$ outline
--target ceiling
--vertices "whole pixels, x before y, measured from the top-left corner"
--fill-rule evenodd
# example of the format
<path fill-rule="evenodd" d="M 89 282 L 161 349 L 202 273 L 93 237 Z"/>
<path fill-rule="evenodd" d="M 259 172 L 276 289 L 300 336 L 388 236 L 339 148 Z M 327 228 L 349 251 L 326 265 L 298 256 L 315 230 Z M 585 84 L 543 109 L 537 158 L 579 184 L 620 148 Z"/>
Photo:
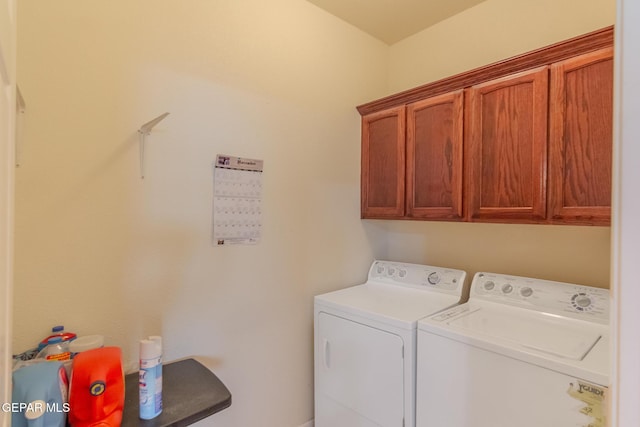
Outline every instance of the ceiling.
<path fill-rule="evenodd" d="M 319 7 L 390 45 L 395 43 L 455 14 L 478 4 L 485 0 L 307 0 Z"/>

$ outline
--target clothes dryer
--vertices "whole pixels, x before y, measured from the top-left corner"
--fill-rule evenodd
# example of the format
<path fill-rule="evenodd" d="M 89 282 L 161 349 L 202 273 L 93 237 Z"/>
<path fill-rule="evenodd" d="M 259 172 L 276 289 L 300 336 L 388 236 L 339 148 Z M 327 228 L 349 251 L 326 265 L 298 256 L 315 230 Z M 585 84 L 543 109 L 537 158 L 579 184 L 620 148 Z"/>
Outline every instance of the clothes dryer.
<path fill-rule="evenodd" d="M 609 379 L 609 292 L 605 289 L 492 273 L 477 273 L 473 279 L 468 302 L 420 321 L 418 326 L 417 375 L 417 427 L 579 427 L 606 427 L 606 407 Z"/>
<path fill-rule="evenodd" d="M 415 423 L 415 369 L 417 320 L 458 304 L 461 299 L 466 273 L 460 270 L 396 262 L 374 261 L 370 269 L 366 283 L 317 296 L 314 300 L 315 348 L 315 427 L 413 427 Z"/>

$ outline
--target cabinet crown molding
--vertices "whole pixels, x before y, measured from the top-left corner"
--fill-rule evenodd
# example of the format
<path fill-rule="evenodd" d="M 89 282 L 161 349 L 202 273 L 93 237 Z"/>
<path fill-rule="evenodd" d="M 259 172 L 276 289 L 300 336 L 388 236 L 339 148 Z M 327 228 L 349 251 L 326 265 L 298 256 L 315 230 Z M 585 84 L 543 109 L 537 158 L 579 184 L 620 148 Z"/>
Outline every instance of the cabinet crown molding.
<path fill-rule="evenodd" d="M 500 61 L 398 93 L 366 103 L 356 107 L 361 115 L 366 115 L 377 111 L 407 104 L 437 95 L 464 88 L 510 74 L 534 68 L 541 65 L 561 61 L 565 59 L 613 45 L 614 37 L 614 26 L 604 28 Z"/>

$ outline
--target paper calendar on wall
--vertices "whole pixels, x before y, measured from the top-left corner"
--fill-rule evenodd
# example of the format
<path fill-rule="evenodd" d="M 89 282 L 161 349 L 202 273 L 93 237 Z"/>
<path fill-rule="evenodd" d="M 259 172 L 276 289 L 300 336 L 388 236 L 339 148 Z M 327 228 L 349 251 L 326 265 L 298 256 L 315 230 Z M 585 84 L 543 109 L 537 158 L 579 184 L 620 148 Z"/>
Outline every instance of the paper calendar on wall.
<path fill-rule="evenodd" d="M 260 240 L 262 223 L 262 183 L 263 161 L 223 155 L 217 155 L 216 160 L 213 165 L 213 183 L 214 187 L 213 208 L 213 231 L 212 236 L 214 245 L 232 244 L 255 244 Z"/>

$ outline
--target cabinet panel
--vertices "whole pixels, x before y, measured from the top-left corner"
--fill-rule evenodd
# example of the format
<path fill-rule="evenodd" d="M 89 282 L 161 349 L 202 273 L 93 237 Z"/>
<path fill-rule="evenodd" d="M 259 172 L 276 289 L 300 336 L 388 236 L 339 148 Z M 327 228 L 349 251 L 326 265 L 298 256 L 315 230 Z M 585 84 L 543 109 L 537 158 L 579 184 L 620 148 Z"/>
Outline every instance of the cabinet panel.
<path fill-rule="evenodd" d="M 462 220 L 462 196 L 463 100 L 463 91 L 435 97 L 408 105 L 407 114 L 407 216 L 416 218 Z"/>
<path fill-rule="evenodd" d="M 468 114 L 467 131 L 467 146 L 465 165 L 467 171 L 466 188 L 469 220 L 503 220 L 527 222 L 544 220 L 546 211 L 547 112 L 548 90 L 548 66 L 495 80 L 470 88 L 466 110 Z"/>
<path fill-rule="evenodd" d="M 612 166 L 613 82 L 613 48 L 608 48 L 587 54 L 553 65 L 551 69 L 551 91 L 549 171 L 549 210 L 552 221 L 557 222 L 569 221 L 575 223 L 609 224 L 610 219 Z"/>
<path fill-rule="evenodd" d="M 403 106 L 364 116 L 362 120 L 362 154 L 361 177 L 362 181 L 361 208 L 362 218 L 389 217 L 400 217 L 404 215 L 405 175 L 405 108 Z"/>

